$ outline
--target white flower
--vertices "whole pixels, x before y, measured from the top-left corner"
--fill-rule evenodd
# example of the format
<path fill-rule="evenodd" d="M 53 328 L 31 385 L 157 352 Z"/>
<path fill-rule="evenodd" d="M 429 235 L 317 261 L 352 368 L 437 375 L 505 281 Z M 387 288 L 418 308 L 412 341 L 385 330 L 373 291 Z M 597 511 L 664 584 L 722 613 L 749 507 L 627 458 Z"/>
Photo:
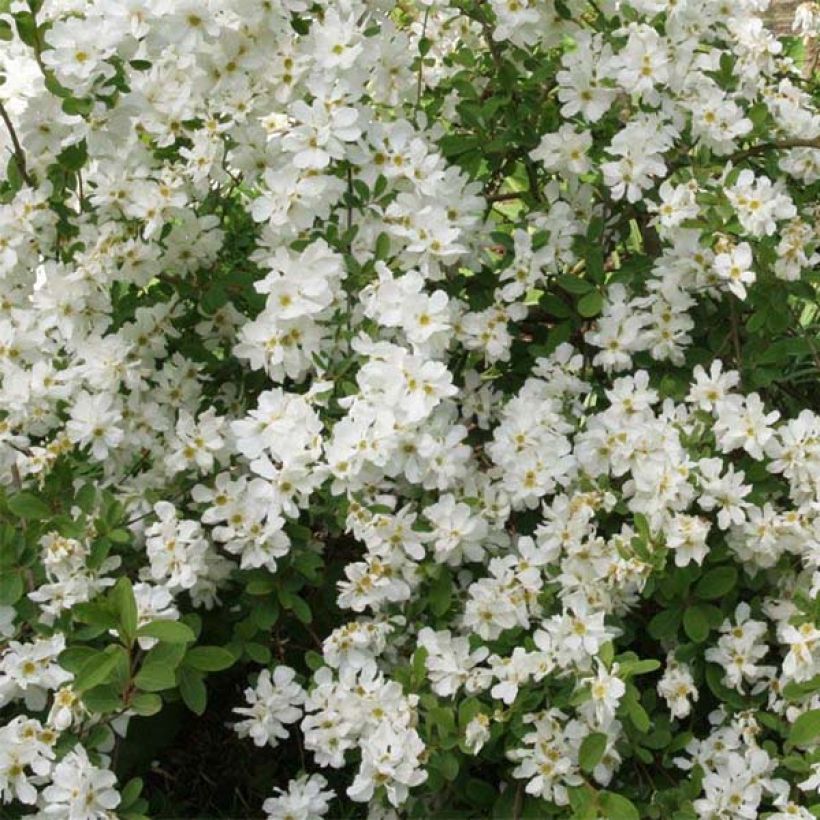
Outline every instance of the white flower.
<path fill-rule="evenodd" d="M 755 272 L 751 270 L 752 262 L 752 255 L 750 246 L 745 242 L 738 245 L 727 252 L 717 254 L 713 263 L 713 268 L 718 277 L 725 281 L 730 291 L 740 299 L 746 299 L 746 285 L 753 283 L 756 279 Z"/>
<path fill-rule="evenodd" d="M 288 737 L 288 731 L 284 726 L 300 719 L 302 715 L 302 706 L 305 701 L 305 692 L 295 679 L 296 672 L 288 666 L 276 666 L 272 676 L 269 669 L 263 669 L 260 673 L 255 686 L 247 688 L 244 694 L 249 706 L 234 708 L 234 712 L 248 717 L 234 725 L 235 730 L 240 737 L 250 736 L 257 746 L 276 746 L 279 740 Z"/>
<path fill-rule="evenodd" d="M 43 811 L 44 816 L 64 817 L 73 820 L 112 820 L 115 816 L 114 811 L 120 802 L 120 796 L 114 787 L 116 783 L 116 777 L 111 771 L 92 765 L 85 750 L 81 745 L 77 745 L 56 766 L 51 775 L 51 784 L 42 793 L 45 804 Z"/>
<path fill-rule="evenodd" d="M 325 789 L 328 781 L 320 774 L 305 775 L 290 781 L 286 790 L 277 788 L 274 792 L 280 796 L 265 799 L 262 808 L 269 820 L 319 820 L 326 814 L 335 795 L 333 791 Z"/>
<path fill-rule="evenodd" d="M 123 419 L 114 396 L 107 393 L 92 394 L 83 391 L 76 399 L 71 408 L 71 417 L 65 427 L 70 441 L 81 446 L 91 445 L 91 454 L 100 462 L 105 459 L 110 449 L 118 446 L 123 441 L 124 431 L 118 424 Z"/>

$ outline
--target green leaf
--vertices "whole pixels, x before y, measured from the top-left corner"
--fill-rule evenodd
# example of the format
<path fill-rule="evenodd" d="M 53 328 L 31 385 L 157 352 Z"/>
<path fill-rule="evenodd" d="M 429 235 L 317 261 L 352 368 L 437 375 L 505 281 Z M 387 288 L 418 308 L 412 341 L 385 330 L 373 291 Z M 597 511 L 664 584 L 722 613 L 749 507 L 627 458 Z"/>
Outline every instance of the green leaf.
<path fill-rule="evenodd" d="M 586 269 L 587 273 L 592 280 L 599 284 L 603 284 L 604 278 L 604 266 L 603 251 L 600 246 L 594 245 L 588 248 L 585 259 L 586 263 Z"/>
<path fill-rule="evenodd" d="M 620 663 L 618 674 L 623 679 L 630 677 L 649 673 L 657 670 L 661 665 L 660 661 L 656 659 L 645 659 L 643 660 L 628 660 Z"/>
<path fill-rule="evenodd" d="M 97 653 L 94 649 L 84 646 L 73 646 L 60 653 L 58 660 L 61 667 L 75 675 L 77 674 L 87 660 L 96 655 Z"/>
<path fill-rule="evenodd" d="M 613 792 L 604 791 L 600 793 L 599 799 L 601 807 L 604 811 L 603 816 L 610 820 L 640 820 L 640 815 L 637 809 L 629 799 Z"/>
<path fill-rule="evenodd" d="M 88 159 L 87 148 L 84 139 L 80 143 L 68 146 L 56 158 L 58 163 L 67 170 L 73 172 L 80 170 Z"/>
<path fill-rule="evenodd" d="M 678 609 L 667 609 L 655 615 L 650 621 L 648 625 L 648 631 L 650 636 L 657 640 L 674 638 L 677 633 L 681 620 L 681 616 Z"/>
<path fill-rule="evenodd" d="M 698 596 L 703 599 L 715 599 L 724 596 L 736 586 L 738 577 L 738 572 L 734 567 L 728 566 L 724 566 L 715 568 L 707 572 L 697 583 L 695 587 L 695 591 Z"/>
<path fill-rule="evenodd" d="M 684 630 L 689 638 L 696 643 L 701 643 L 705 641 L 709 634 L 710 628 L 708 619 L 702 607 L 697 605 L 687 607 L 683 616 L 683 622 Z"/>
<path fill-rule="evenodd" d="M 243 645 L 244 652 L 253 661 L 262 665 L 266 665 L 271 662 L 272 654 L 268 647 L 262 644 L 254 642 L 248 642 Z M 311 654 L 309 650 L 306 656 L 306 662 L 309 662 L 307 657 Z"/>
<path fill-rule="evenodd" d="M 120 637 L 128 646 L 132 645 L 137 631 L 138 613 L 132 585 L 130 579 L 122 576 L 111 590 L 111 599 L 118 615 Z"/>
<path fill-rule="evenodd" d="M 246 590 L 249 595 L 257 596 L 262 595 L 267 595 L 275 589 L 275 583 L 273 578 L 269 576 L 265 577 L 256 577 L 251 579 L 246 586 Z"/>
<path fill-rule="evenodd" d="M 12 606 L 23 596 L 24 586 L 21 574 L 18 570 L 0 573 L 0 605 Z"/>
<path fill-rule="evenodd" d="M 583 317 L 590 318 L 599 315 L 603 307 L 603 298 L 600 292 L 596 290 L 588 293 L 579 300 L 577 306 L 578 313 Z"/>
<path fill-rule="evenodd" d="M 634 687 L 628 691 L 622 700 L 622 704 L 630 720 L 639 732 L 644 733 L 649 731 L 651 724 L 650 719 L 646 711 L 637 698 Z"/>
<path fill-rule="evenodd" d="M 98 652 L 84 662 L 72 683 L 72 688 L 79 693 L 104 683 L 110 676 L 118 662 L 118 652 Z"/>
<path fill-rule="evenodd" d="M 305 624 L 311 623 L 312 619 L 312 614 L 309 606 L 303 598 L 287 590 L 283 589 L 280 593 L 279 600 L 284 608 L 293 612 L 300 621 Z"/>
<path fill-rule="evenodd" d="M 820 709 L 813 709 L 799 716 L 792 726 L 788 738 L 790 744 L 802 746 L 814 744 L 820 736 Z"/>
<path fill-rule="evenodd" d="M 135 695 L 131 702 L 131 706 L 138 715 L 148 717 L 158 713 L 162 708 L 162 698 L 158 694 L 142 692 Z"/>
<path fill-rule="evenodd" d="M 19 38 L 23 43 L 32 48 L 39 48 L 37 24 L 33 15 L 29 12 L 19 12 L 14 14 L 14 18 Z"/>
<path fill-rule="evenodd" d="M 140 689 L 146 692 L 156 692 L 174 688 L 176 685 L 176 676 L 174 668 L 168 666 L 164 664 L 153 662 L 155 663 L 144 663 L 134 679 L 135 685 Z"/>
<path fill-rule="evenodd" d="M 90 711 L 95 713 L 104 714 L 117 711 L 123 707 L 121 695 L 115 687 L 109 684 L 104 684 L 91 688 L 82 695 L 83 702 Z"/>
<path fill-rule="evenodd" d="M 560 275 L 555 280 L 559 287 L 570 293 L 581 295 L 586 294 L 594 290 L 594 286 L 590 282 L 572 275 Z"/>
<path fill-rule="evenodd" d="M 202 679 L 202 675 L 190 668 L 184 667 L 179 670 L 179 683 L 180 691 L 183 701 L 190 710 L 198 715 L 202 715 L 205 711 L 207 704 L 207 689 Z"/>
<path fill-rule="evenodd" d="M 375 253 L 376 260 L 380 261 L 386 259 L 390 254 L 390 236 L 386 233 L 383 232 L 378 235 L 376 242 Z"/>
<path fill-rule="evenodd" d="M 77 621 L 102 627 L 105 629 L 116 629 L 118 622 L 117 618 L 108 602 L 103 599 L 98 599 L 94 601 L 76 604 L 71 610 L 71 614 Z"/>
<path fill-rule="evenodd" d="M 235 658 L 227 649 L 217 646 L 198 646 L 190 649 L 185 656 L 185 665 L 201 671 L 210 672 L 221 671 L 230 667 L 235 662 Z"/>
<path fill-rule="evenodd" d="M 420 686 L 424 681 L 427 673 L 426 666 L 426 660 L 428 656 L 428 650 L 424 647 L 419 645 L 416 649 L 412 657 L 411 666 L 412 664 L 412 673 L 413 681 L 416 687 Z"/>
<path fill-rule="evenodd" d="M 138 629 L 137 634 L 138 637 L 151 637 L 167 643 L 183 643 L 192 642 L 196 639 L 193 631 L 186 625 L 178 621 L 163 619 L 146 624 Z"/>
<path fill-rule="evenodd" d="M 28 520 L 41 520 L 49 517 L 51 513 L 49 507 L 38 497 L 32 493 L 28 492 L 21 492 L 9 497 L 7 503 L 10 512 L 20 518 Z"/>
<path fill-rule="evenodd" d="M 457 756 L 451 752 L 442 752 L 436 759 L 437 769 L 447 781 L 454 781 L 458 775 L 459 767 L 459 761 Z"/>
<path fill-rule="evenodd" d="M 121 801 L 118 807 L 118 812 L 127 809 L 138 799 L 143 787 L 143 781 L 139 778 L 133 778 L 126 783 L 121 792 Z"/>
<path fill-rule="evenodd" d="M 429 594 L 430 609 L 434 615 L 441 616 L 445 614 L 450 607 L 452 598 L 452 581 L 450 572 L 446 567 L 440 566 L 438 575 L 432 582 Z"/>
<path fill-rule="evenodd" d="M 582 770 L 586 772 L 591 772 L 600 761 L 604 754 L 607 745 L 608 739 L 606 735 L 597 731 L 586 736 L 582 742 L 579 751 L 579 763 Z"/>
<path fill-rule="evenodd" d="M 120 793 L 120 805 L 116 807 L 118 812 L 125 810 L 136 802 L 142 790 L 142 778 L 135 777 L 127 782 Z"/>

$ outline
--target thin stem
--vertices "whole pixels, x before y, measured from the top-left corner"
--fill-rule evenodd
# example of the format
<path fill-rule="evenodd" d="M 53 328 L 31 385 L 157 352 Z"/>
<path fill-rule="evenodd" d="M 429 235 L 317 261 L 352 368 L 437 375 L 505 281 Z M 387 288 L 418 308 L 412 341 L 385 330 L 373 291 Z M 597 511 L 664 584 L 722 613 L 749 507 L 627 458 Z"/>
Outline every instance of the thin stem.
<path fill-rule="evenodd" d="M 487 195 L 486 200 L 491 203 L 500 202 L 518 199 L 521 199 L 529 191 L 512 191 L 510 192 L 505 192 Z"/>
<path fill-rule="evenodd" d="M 746 158 L 764 153 L 771 150 L 786 150 L 799 147 L 804 147 L 820 149 L 820 138 L 810 139 L 804 139 L 796 138 L 766 143 L 762 143 L 737 152 L 730 157 L 731 161 L 736 162 Z"/>
<path fill-rule="evenodd" d="M 743 379 L 743 364 L 742 351 L 739 332 L 739 325 L 736 305 L 734 299 L 730 297 L 730 307 L 731 335 L 734 348 L 736 364 L 741 382 Z"/>
<path fill-rule="evenodd" d="M 32 179 L 28 172 L 26 164 L 25 155 L 13 125 L 1 100 L 0 103 L 0 115 L 10 135 L 13 147 L 13 152 L 16 164 L 21 177 L 29 187 L 34 187 Z"/>
<path fill-rule="evenodd" d="M 413 117 L 415 122 L 421 103 L 423 83 L 424 56 L 419 50 L 419 64 L 417 74 L 417 79 L 416 98 Z M 426 31 L 430 10 L 428 6 L 425 11 L 422 26 L 422 30 L 420 40 L 420 46 L 426 35 Z"/>

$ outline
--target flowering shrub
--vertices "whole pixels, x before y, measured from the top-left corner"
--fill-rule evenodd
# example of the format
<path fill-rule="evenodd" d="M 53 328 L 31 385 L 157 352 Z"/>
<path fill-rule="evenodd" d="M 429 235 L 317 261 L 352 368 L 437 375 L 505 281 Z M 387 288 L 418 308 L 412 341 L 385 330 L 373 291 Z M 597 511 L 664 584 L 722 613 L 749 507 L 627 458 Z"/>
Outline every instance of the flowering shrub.
<path fill-rule="evenodd" d="M 792 36 L 776 39 L 761 19 L 769 0 L 272 0 L 0 0 L 0 277 L 0 799 L 5 817 L 136 818 L 173 813 L 181 776 L 165 758 L 173 728 L 184 738 L 216 713 L 217 749 L 241 747 L 259 777 L 232 811 L 278 818 L 358 817 L 785 818 L 820 817 L 820 470 L 818 211 L 820 116 L 812 53 L 820 7 L 803 3 Z"/>

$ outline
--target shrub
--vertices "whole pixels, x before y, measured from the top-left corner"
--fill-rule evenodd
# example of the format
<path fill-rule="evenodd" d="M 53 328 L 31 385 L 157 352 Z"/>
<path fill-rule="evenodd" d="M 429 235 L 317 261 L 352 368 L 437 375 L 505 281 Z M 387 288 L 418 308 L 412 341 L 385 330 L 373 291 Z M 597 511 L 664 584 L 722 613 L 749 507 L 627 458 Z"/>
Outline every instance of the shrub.
<path fill-rule="evenodd" d="M 817 75 L 810 49 L 820 9 L 803 3 L 792 36 L 775 38 L 760 19 L 768 0 L 344 0 L 336 1 L 0 0 L 0 141 L 6 161 L 0 185 L 0 477 L 0 796 L 7 816 L 106 817 L 249 815 L 280 818 L 355 817 L 787 818 L 820 816 L 820 458 L 817 212 L 820 149 Z"/>

